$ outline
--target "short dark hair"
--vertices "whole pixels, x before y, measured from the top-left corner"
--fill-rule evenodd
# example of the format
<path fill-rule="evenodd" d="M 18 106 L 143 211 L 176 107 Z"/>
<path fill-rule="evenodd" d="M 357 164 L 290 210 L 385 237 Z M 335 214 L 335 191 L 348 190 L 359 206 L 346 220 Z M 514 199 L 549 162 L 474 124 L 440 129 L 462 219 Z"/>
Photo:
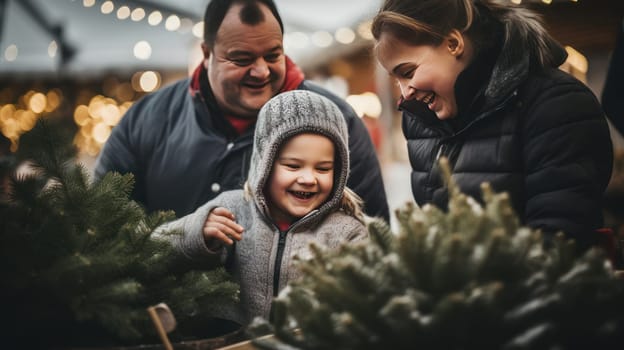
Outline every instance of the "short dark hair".
<path fill-rule="evenodd" d="M 263 21 L 264 19 L 260 10 L 259 4 L 263 4 L 267 6 L 280 25 L 281 32 L 284 33 L 283 23 L 273 0 L 211 0 L 206 8 L 204 19 L 204 41 L 209 47 L 213 47 L 216 39 L 217 32 L 220 27 L 225 16 L 229 9 L 235 4 L 243 4 L 240 16 L 242 22 L 248 24 L 254 25 Z"/>

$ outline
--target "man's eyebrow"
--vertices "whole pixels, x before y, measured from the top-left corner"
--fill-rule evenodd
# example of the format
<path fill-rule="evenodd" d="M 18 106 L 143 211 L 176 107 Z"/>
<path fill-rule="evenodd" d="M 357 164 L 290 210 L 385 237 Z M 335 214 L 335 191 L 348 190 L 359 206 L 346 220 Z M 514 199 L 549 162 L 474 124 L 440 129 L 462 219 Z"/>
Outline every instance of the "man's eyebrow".
<path fill-rule="evenodd" d="M 228 56 L 252 56 L 254 55 L 251 51 L 243 50 L 234 50 L 227 53 Z M 283 50 L 283 48 L 281 44 L 270 49 L 269 52 L 273 53 L 274 52 Z"/>

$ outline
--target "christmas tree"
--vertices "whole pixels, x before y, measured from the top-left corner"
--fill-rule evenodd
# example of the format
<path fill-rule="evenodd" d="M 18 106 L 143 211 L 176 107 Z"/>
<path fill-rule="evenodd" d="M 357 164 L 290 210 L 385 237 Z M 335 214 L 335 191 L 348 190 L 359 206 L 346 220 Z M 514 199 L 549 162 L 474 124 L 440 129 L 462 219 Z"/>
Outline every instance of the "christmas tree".
<path fill-rule="evenodd" d="M 0 198 L 0 271 L 2 278 L 0 297 L 4 317 L 3 344 L 11 344 L 17 348 L 65 346 L 92 346 L 159 342 L 146 310 L 148 306 L 165 301 L 178 319 L 178 327 L 171 340 L 221 335 L 234 325 L 221 320 L 211 320 L 208 315 L 219 305 L 237 302 L 238 287 L 217 261 L 202 264 L 194 263 L 175 253 L 169 243 L 149 238 L 153 228 L 174 217 L 173 212 L 158 212 L 148 215 L 140 205 L 128 198 L 133 186 L 133 176 L 111 173 L 92 184 L 85 168 L 75 162 L 76 151 L 64 129 L 47 122 L 40 122 L 33 130 L 21 137 L 18 153 L 4 157 L 2 174 L 6 175 Z M 26 165 L 30 170 L 25 172 L 15 172 L 17 167 Z"/>
<path fill-rule="evenodd" d="M 383 221 L 373 221 L 369 226 L 372 242 L 356 245 L 345 245 L 337 250 L 329 250 L 313 245 L 314 257 L 298 264 L 304 273 L 302 279 L 292 282 L 274 302 L 272 323 L 256 319 L 254 330 L 274 333 L 276 337 L 256 339 L 257 348 L 270 349 L 606 349 L 621 349 L 624 342 L 624 281 L 616 278 L 609 262 L 600 249 L 592 249 L 582 256 L 576 256 L 574 243 L 558 235 L 551 248 L 545 249 L 539 232 L 520 226 L 506 193 L 495 194 L 484 184 L 484 206 L 461 193 L 450 180 L 449 166 L 443 163 L 450 194 L 449 211 L 445 212 L 428 205 L 421 209 L 408 205 L 396 213 L 401 228 L 395 235 Z"/>

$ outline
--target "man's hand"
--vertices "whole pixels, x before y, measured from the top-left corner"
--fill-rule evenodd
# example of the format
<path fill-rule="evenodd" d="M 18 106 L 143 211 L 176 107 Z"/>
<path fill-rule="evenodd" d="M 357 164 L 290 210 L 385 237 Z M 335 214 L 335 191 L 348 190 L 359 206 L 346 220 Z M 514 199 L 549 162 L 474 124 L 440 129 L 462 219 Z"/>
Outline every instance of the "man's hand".
<path fill-rule="evenodd" d="M 222 207 L 217 207 L 211 211 L 206 220 L 203 229 L 203 233 L 205 241 L 208 247 L 212 249 L 218 247 L 223 243 L 230 245 L 234 244 L 234 240 L 239 241 L 242 239 L 243 227 L 237 224 L 235 220 L 235 216 L 227 209 Z"/>

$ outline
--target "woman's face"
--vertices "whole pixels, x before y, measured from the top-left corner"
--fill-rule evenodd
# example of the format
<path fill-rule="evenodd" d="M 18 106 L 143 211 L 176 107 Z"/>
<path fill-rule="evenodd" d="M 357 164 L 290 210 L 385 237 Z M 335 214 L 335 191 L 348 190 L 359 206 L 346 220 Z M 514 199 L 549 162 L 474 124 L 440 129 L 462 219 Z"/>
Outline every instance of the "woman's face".
<path fill-rule="evenodd" d="M 457 77 L 465 68 L 469 59 L 467 43 L 459 32 L 453 31 L 438 46 L 428 45 L 412 45 L 398 39 L 386 33 L 380 36 L 377 48 L 377 56 L 380 63 L 391 76 L 397 79 L 401 92 L 402 97 L 407 100 L 415 99 L 427 104 L 428 108 L 434 112 L 440 120 L 452 118 L 458 114 L 454 88 Z"/>

